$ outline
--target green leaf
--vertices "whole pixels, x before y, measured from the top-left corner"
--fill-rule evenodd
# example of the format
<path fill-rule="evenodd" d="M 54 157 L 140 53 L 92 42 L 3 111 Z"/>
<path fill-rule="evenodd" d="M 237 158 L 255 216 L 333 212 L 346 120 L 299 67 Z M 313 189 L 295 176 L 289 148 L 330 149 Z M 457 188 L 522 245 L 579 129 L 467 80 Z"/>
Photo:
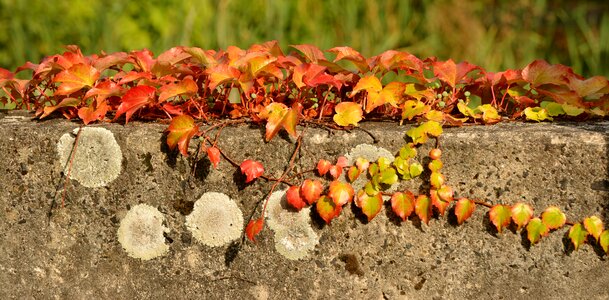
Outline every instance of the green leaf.
<path fill-rule="evenodd" d="M 550 207 L 549 207 L 542 213 L 541 218 L 543 222 L 550 230 L 557 229 L 561 227 L 565 224 L 566 220 L 566 216 L 565 215 L 558 207 L 552 206 Z"/>
<path fill-rule="evenodd" d="M 537 218 L 533 218 L 527 225 L 526 227 L 527 233 L 527 237 L 531 244 L 535 244 L 539 241 L 542 236 L 546 236 L 548 234 L 549 230 L 545 224 L 543 223 L 541 219 Z"/>
<path fill-rule="evenodd" d="M 364 190 L 366 193 L 367 194 L 371 196 L 376 194 L 379 193 L 380 189 L 380 187 L 379 186 L 374 184 L 372 181 L 368 181 L 364 186 Z"/>
<path fill-rule="evenodd" d="M 409 170 L 411 178 L 414 178 L 422 174 L 423 170 L 423 166 L 419 163 L 417 162 L 410 164 Z"/>
<path fill-rule="evenodd" d="M 540 103 L 540 107 L 544 108 L 548 113 L 548 115 L 553 117 L 565 114 L 565 112 L 562 105 L 558 103 L 551 101 L 544 101 Z"/>
<path fill-rule="evenodd" d="M 599 239 L 599 243 L 602 248 L 605 252 L 609 254 L 609 230 L 604 230 L 601 234 Z"/>
<path fill-rule="evenodd" d="M 512 206 L 511 211 L 512 219 L 517 226 L 518 226 L 517 230 L 519 230 L 528 223 L 531 219 L 533 215 L 533 209 L 530 205 L 522 203 L 517 203 Z"/>
<path fill-rule="evenodd" d="M 577 224 L 573 225 L 569 231 L 569 235 L 568 235 L 572 242 L 576 250 L 584 243 L 588 234 L 588 233 L 581 224 L 582 223 L 575 223 Z"/>
<path fill-rule="evenodd" d="M 566 114 L 570 116 L 577 116 L 581 114 L 586 110 L 567 103 L 563 103 L 562 106 L 563 109 Z"/>
<path fill-rule="evenodd" d="M 592 216 L 584 219 L 583 224 L 586 230 L 598 241 L 604 229 L 603 223 L 601 219 L 596 216 Z"/>
<path fill-rule="evenodd" d="M 471 216 L 475 209 L 475 203 L 471 200 L 464 198 L 460 198 L 457 202 L 455 206 L 455 212 L 454 210 L 455 215 L 457 218 L 458 224 L 460 225 Z"/>
<path fill-rule="evenodd" d="M 403 160 L 407 160 L 411 158 L 413 158 L 417 155 L 417 151 L 413 144 L 412 143 L 408 143 L 408 144 L 402 147 L 399 152 L 399 157 L 403 159 Z"/>
<path fill-rule="evenodd" d="M 428 138 L 428 134 L 436 137 L 442 134 L 442 128 L 441 124 L 435 121 L 428 121 L 423 123 L 417 127 L 413 127 L 406 132 L 406 135 L 410 137 L 415 145 L 425 143 Z"/>
<path fill-rule="evenodd" d="M 371 163 L 368 169 L 369 174 L 371 177 L 375 176 L 378 172 L 379 171 L 379 167 L 377 163 Z"/>
<path fill-rule="evenodd" d="M 391 168 L 387 168 L 381 172 L 380 175 L 380 183 L 391 185 L 397 182 L 398 180 L 395 169 Z"/>
<path fill-rule="evenodd" d="M 348 171 L 347 173 L 347 177 L 350 183 L 354 181 L 358 178 L 360 174 L 360 170 L 355 166 L 351 166 Z"/>
<path fill-rule="evenodd" d="M 415 199 L 413 193 L 409 191 L 403 192 L 397 192 L 392 195 L 391 200 L 392 211 L 404 221 L 408 218 L 414 210 L 415 204 Z"/>
<path fill-rule="evenodd" d="M 509 206 L 499 204 L 492 207 L 489 212 L 489 216 L 491 221 L 497 229 L 500 234 L 503 228 L 509 225 L 511 218 L 511 211 Z"/>
<path fill-rule="evenodd" d="M 363 212 L 367 217 L 368 221 L 371 221 L 380 211 L 383 205 L 383 201 L 382 194 L 378 193 L 373 196 L 369 196 L 365 193 L 362 193 L 362 197 L 358 199 L 359 205 Z"/>

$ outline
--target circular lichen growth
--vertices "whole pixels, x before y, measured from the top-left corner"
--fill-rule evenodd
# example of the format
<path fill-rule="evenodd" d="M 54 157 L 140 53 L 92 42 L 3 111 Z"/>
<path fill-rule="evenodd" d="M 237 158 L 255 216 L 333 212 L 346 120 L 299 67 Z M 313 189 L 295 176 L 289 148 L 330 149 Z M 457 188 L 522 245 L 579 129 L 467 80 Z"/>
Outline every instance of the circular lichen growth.
<path fill-rule="evenodd" d="M 304 208 L 297 212 L 289 210 L 284 190 L 275 192 L 270 197 L 267 206 L 266 218 L 269 228 L 275 232 L 274 238 L 276 250 L 283 256 L 289 259 L 294 260 L 305 258 L 309 253 L 318 244 L 319 238 L 309 223 L 310 207 Z"/>
<path fill-rule="evenodd" d="M 185 225 L 189 229 L 196 240 L 206 245 L 214 247 L 226 245 L 232 241 L 241 237 L 244 222 L 242 212 L 236 203 L 223 193 L 209 192 L 202 195 L 199 200 L 195 202 L 192 213 L 187 216 Z"/>
<path fill-rule="evenodd" d="M 384 148 L 368 144 L 360 144 L 350 150 L 349 153 L 345 154 L 345 159 L 346 157 L 349 165 L 354 165 L 356 160 L 359 158 L 362 158 L 367 160 L 371 163 L 378 161 L 379 158 L 383 157 L 387 159 L 391 164 L 395 159 L 394 155 L 391 152 Z M 353 182 L 351 184 L 356 193 L 364 187 L 369 178 L 367 178 L 366 174 L 362 174 Z M 390 192 L 394 191 L 398 185 L 397 183 L 391 186 L 387 191 Z M 340 178 L 342 182 L 346 182 L 347 180 L 344 171 Z"/>
<path fill-rule="evenodd" d="M 165 241 L 164 233 L 170 230 L 163 225 L 165 218 L 156 208 L 145 204 L 140 204 L 131 208 L 121 221 L 117 234 L 119 242 L 130 257 L 138 258 L 144 260 L 148 260 L 166 254 L 169 248 Z"/>
<path fill-rule="evenodd" d="M 59 140 L 57 144 L 57 149 L 59 156 L 61 166 L 65 173 L 70 168 L 70 179 L 76 180 L 82 185 L 90 188 L 106 186 L 110 182 L 116 179 L 121 172 L 122 156 L 121 150 L 112 132 L 104 128 L 92 127 L 80 128 L 81 130 L 75 150 L 73 154 L 74 156 L 71 166 L 69 166 L 74 145 L 79 129 L 75 129 L 72 134 L 68 133 L 63 135 Z"/>

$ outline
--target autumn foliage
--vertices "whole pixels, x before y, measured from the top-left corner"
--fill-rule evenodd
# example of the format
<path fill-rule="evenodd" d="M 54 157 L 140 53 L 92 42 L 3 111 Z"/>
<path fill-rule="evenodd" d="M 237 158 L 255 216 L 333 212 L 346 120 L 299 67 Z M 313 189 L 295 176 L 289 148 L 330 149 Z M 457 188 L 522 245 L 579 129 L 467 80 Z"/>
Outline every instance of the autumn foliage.
<path fill-rule="evenodd" d="M 286 54 L 275 40 L 243 49 L 231 46 L 223 50 L 206 50 L 195 47 L 174 47 L 155 57 L 149 50 L 83 55 L 77 46 L 67 46 L 66 52 L 45 58 L 38 64 L 27 62 L 13 72 L 0 68 L 0 104 L 33 111 L 40 120 L 57 114 L 69 119 L 79 118 L 84 123 L 115 121 L 127 123 L 134 120 L 167 120 L 166 142 L 170 150 L 177 149 L 184 156 L 189 156 L 189 144 L 195 137 L 215 169 L 223 156 L 245 176 L 245 182 L 250 183 L 259 178 L 276 184 L 288 182 L 283 178 L 291 171 L 291 165 L 279 179 L 266 176 L 264 166 L 254 158 L 237 163 L 224 155 L 212 137 L 201 126 L 223 126 L 223 120 L 240 120 L 265 127 L 264 141 L 270 141 L 282 131 L 299 142 L 302 131 L 298 126 L 312 124 L 336 129 L 355 128 L 364 119 L 379 119 L 418 123 L 404 132 L 410 142 L 398 150 L 393 161 L 382 158 L 373 162 L 357 157 L 351 166 L 343 156 L 335 160 L 323 158 L 312 169 L 319 178 L 307 177 L 300 182 L 290 182 L 286 200 L 296 211 L 311 205 L 322 220 L 329 224 L 341 214 L 343 207 L 353 202 L 370 223 L 389 201 L 392 212 L 403 222 L 415 217 L 426 224 L 449 211 L 461 225 L 470 218 L 478 206 L 487 206 L 489 219 L 499 234 L 512 225 L 527 232 L 527 238 L 533 245 L 549 233 L 566 225 L 571 226 L 568 235 L 575 249 L 591 239 L 605 251 L 609 251 L 609 234 L 598 217 L 592 215 L 577 223 L 569 222 L 559 207 L 548 207 L 538 217 L 527 203 L 497 204 L 466 198 L 454 199 L 454 193 L 442 171 L 442 152 L 438 147 L 438 138 L 446 126 L 460 126 L 465 123 L 493 124 L 509 118 L 544 122 L 559 118 L 575 120 L 605 117 L 609 111 L 609 80 L 600 76 L 582 78 L 568 67 L 537 60 L 520 69 L 491 72 L 466 62 L 442 61 L 433 57 L 422 59 L 406 52 L 390 50 L 368 59 L 350 47 L 337 47 L 323 51 L 312 45 L 293 45 Z M 418 194 L 406 190 L 389 193 L 387 189 L 400 181 L 416 178 L 428 173 L 429 192 Z M 436 139 L 436 146 L 429 154 L 427 169 L 416 159 L 419 147 L 431 139 Z M 246 228 L 246 236 L 253 242 L 264 226 L 263 217 L 250 221 Z M 366 182 L 362 190 L 354 190 L 352 183 L 363 176 Z M 19 79 L 17 74 L 24 72 L 29 79 Z"/>

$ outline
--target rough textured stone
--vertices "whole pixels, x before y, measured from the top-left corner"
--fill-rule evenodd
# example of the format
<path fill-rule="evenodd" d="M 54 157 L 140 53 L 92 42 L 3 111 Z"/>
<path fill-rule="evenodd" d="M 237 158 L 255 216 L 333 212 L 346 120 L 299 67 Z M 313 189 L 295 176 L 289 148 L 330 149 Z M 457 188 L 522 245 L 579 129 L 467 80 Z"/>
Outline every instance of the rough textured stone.
<path fill-rule="evenodd" d="M 112 131 L 123 152 L 122 173 L 105 187 L 88 188 L 75 181 L 69 181 L 65 209 L 55 206 L 49 218 L 50 205 L 61 201 L 62 177 L 59 159 L 55 150 L 60 137 L 79 125 L 63 120 L 33 122 L 16 114 L 0 115 L 2 161 L 0 165 L 0 269 L 0 299 L 43 298 L 110 298 L 309 299 L 333 297 L 339 299 L 538 299 L 609 299 L 609 266 L 597 249 L 585 244 L 575 253 L 565 247 L 566 228 L 559 229 L 530 248 L 521 234 L 508 231 L 498 235 L 490 228 L 486 209 L 480 206 L 466 223 L 457 227 L 450 218 L 433 218 L 428 226 L 413 219 L 402 223 L 386 208 L 369 224 L 364 224 L 355 209 L 347 209 L 328 227 L 314 217 L 311 224 L 321 241 L 305 260 L 288 260 L 276 251 L 271 230 L 263 229 L 255 244 L 249 242 L 221 247 L 210 247 L 193 242 L 184 223 L 196 200 L 207 191 L 222 192 L 235 199 L 247 218 L 271 187 L 261 179 L 245 185 L 243 176 L 224 159 L 214 170 L 205 157 L 199 160 L 195 174 L 191 175 L 192 161 L 166 152 L 161 135 L 167 125 L 135 123 L 97 125 Z M 549 205 L 559 206 L 571 221 L 580 221 L 584 216 L 596 215 L 609 225 L 607 137 L 609 133 L 609 123 L 580 123 L 532 124 L 513 123 L 446 129 L 442 139 L 444 174 L 457 195 L 509 204 L 519 201 L 530 203 L 538 214 Z M 151 205 L 164 214 L 169 231 L 165 236 L 169 249 L 166 255 L 146 261 L 129 257 L 116 239 L 119 223 L 129 208 L 140 203 Z M 260 160 L 270 176 L 280 176 L 293 150 L 294 140 L 281 133 L 268 143 L 263 142 L 263 129 L 243 127 L 224 129 L 217 145 L 238 162 L 248 159 Z M 374 142 L 368 134 L 358 129 L 346 132 L 309 128 L 295 167 L 299 170 L 312 169 L 319 158 L 333 159 L 359 144 Z M 403 144 L 406 125 L 362 123 L 364 127 L 379 139 L 379 146 L 395 153 Z M 403 185 L 415 191 L 426 189 L 425 185 L 416 180 Z M 424 146 L 419 153 L 427 153 L 428 147 Z"/>

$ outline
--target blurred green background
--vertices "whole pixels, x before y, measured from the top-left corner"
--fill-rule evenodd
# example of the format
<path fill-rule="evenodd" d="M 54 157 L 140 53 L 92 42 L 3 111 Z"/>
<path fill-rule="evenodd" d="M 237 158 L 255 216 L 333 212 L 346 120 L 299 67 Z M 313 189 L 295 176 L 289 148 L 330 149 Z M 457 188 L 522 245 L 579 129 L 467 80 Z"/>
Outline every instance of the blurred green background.
<path fill-rule="evenodd" d="M 609 1 L 477 0 L 447 0 L 427 1 L 405 0 L 258 0 L 159 0 L 137 1 L 87 0 L 54 1 L 34 0 L 0 0 L 0 66 L 11 70 L 27 61 L 38 62 L 45 56 L 61 53 L 65 44 L 78 44 L 85 54 L 134 50 L 149 47 L 156 55 L 175 45 L 197 46 L 207 49 L 216 49 L 234 45 L 245 49 L 252 44 L 277 39 L 285 50 L 288 44 L 310 43 L 324 49 L 342 45 L 352 46 L 367 57 L 389 49 L 406 50 L 420 57 L 436 56 L 440 59 L 466 60 L 492 71 L 523 67 L 534 59 L 539 58 L 573 67 L 575 71 L 586 76 L 599 75 L 609 76 Z"/>

